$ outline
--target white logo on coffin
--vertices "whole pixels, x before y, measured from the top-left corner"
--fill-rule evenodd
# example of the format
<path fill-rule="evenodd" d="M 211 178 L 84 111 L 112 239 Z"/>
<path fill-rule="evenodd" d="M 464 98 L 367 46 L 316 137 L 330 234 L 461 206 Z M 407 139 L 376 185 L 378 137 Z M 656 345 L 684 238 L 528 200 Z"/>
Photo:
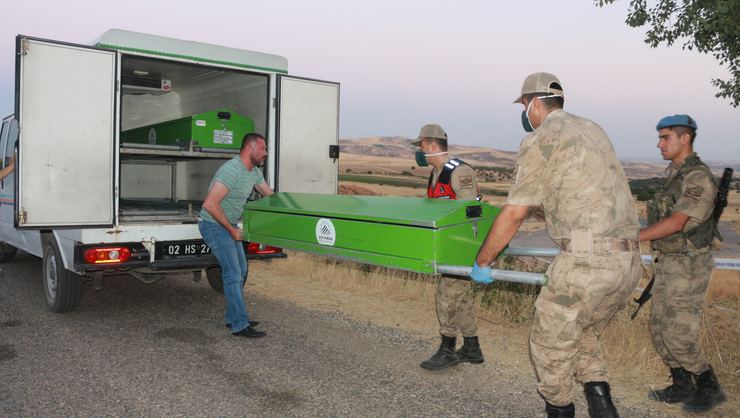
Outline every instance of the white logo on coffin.
<path fill-rule="evenodd" d="M 326 245 L 333 246 L 335 242 L 336 236 L 335 228 L 331 220 L 324 218 L 320 218 L 316 225 L 316 238 L 318 243 L 322 245 Z"/>

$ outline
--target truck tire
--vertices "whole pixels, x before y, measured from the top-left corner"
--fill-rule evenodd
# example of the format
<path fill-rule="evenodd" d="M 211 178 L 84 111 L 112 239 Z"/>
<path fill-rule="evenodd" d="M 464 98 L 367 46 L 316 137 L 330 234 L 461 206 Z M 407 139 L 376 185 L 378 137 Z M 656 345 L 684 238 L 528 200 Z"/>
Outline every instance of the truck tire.
<path fill-rule="evenodd" d="M 223 284 L 220 267 L 212 267 L 207 269 L 206 270 L 206 276 L 209 284 L 212 289 L 217 292 L 223 294 Z M 244 287 L 246 281 L 242 281 L 242 287 Z"/>
<path fill-rule="evenodd" d="M 52 238 L 44 245 L 42 273 L 43 287 L 47 303 L 51 311 L 60 313 L 70 311 L 77 308 L 81 300 L 83 283 L 82 277 L 66 269 L 63 262 L 56 240 Z"/>
<path fill-rule="evenodd" d="M 17 248 L 9 244 L 0 241 L 0 263 L 8 262 L 14 257 L 17 252 Z"/>

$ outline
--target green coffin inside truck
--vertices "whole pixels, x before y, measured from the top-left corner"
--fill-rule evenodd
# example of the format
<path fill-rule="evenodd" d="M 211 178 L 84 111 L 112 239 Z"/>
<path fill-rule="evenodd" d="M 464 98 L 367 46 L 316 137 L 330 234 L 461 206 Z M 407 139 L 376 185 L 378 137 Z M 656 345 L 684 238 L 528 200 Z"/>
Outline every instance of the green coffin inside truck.
<path fill-rule="evenodd" d="M 182 148 L 188 148 L 191 140 L 195 148 L 208 149 L 229 149 L 236 150 L 240 148 L 243 136 L 248 133 L 254 132 L 254 124 L 251 119 L 225 109 L 221 109 L 124 131 L 121 134 L 121 142 L 126 143 L 178 146 Z"/>
<path fill-rule="evenodd" d="M 454 200 L 392 197 L 279 193 L 247 204 L 244 213 L 244 238 L 249 241 L 328 256 L 423 273 L 435 274 L 439 265 L 472 266 L 479 248 L 500 209 L 482 202 Z"/>

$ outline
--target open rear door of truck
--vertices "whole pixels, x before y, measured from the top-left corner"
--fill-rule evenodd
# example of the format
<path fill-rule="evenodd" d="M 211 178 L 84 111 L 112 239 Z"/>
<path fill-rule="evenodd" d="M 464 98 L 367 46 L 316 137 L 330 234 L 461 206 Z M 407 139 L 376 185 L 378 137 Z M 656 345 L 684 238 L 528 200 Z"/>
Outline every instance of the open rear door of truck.
<path fill-rule="evenodd" d="M 337 193 L 338 171 L 339 99 L 339 83 L 278 75 L 278 93 L 277 172 L 277 190 L 283 192 L 295 192 L 333 194 Z M 330 146 L 336 154 L 330 155 Z"/>
<path fill-rule="evenodd" d="M 115 171 L 117 134 L 117 93 L 118 56 L 114 51 L 18 36 L 16 42 L 16 93 L 15 114 L 19 124 L 18 186 L 15 205 L 17 227 L 36 229 L 51 227 L 106 227 L 114 224 L 116 179 Z"/>

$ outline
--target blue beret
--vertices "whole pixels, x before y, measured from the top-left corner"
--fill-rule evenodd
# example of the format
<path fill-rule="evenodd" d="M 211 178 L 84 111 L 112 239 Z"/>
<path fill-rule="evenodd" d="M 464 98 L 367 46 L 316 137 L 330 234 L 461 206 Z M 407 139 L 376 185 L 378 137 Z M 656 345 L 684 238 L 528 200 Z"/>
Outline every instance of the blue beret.
<path fill-rule="evenodd" d="M 683 114 L 677 115 L 667 116 L 661 119 L 656 126 L 656 130 L 658 130 L 675 126 L 685 126 L 697 130 L 697 125 L 695 120 L 688 115 Z"/>

